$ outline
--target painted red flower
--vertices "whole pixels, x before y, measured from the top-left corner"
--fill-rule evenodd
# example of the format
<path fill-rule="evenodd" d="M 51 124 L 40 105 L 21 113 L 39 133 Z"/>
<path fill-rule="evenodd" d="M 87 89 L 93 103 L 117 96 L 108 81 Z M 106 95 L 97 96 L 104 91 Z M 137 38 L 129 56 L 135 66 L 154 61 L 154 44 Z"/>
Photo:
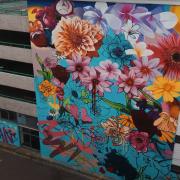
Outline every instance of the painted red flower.
<path fill-rule="evenodd" d="M 136 150 L 138 152 L 146 152 L 149 144 L 149 137 L 148 133 L 144 132 L 134 131 L 130 133 L 127 137 L 127 139 L 130 143 Z"/>
<path fill-rule="evenodd" d="M 160 60 L 160 65 L 162 65 L 162 70 L 164 75 L 169 78 L 171 79 L 178 80 L 180 79 L 180 36 L 174 35 L 176 34 L 171 34 L 171 35 L 163 37 L 160 38 L 157 45 L 150 45 L 149 47 L 154 53 L 152 56 L 152 57 L 161 59 Z"/>

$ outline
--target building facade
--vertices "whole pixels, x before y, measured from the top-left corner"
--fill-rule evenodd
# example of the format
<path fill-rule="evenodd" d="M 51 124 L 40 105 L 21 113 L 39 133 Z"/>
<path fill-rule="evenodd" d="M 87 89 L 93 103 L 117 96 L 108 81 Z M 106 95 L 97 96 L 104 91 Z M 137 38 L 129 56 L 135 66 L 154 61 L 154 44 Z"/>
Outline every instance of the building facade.
<path fill-rule="evenodd" d="M 27 11 L 27 1 L 7 1 L 5 2 L 1 2 L 0 15 L 0 121 L 0 138 L 2 142 L 9 143 L 15 145 L 19 147 L 24 146 L 30 147 L 39 151 L 39 137 L 37 124 L 35 99 L 34 86 L 34 79 L 32 62 L 31 57 L 31 50 L 29 34 L 28 30 Z"/>

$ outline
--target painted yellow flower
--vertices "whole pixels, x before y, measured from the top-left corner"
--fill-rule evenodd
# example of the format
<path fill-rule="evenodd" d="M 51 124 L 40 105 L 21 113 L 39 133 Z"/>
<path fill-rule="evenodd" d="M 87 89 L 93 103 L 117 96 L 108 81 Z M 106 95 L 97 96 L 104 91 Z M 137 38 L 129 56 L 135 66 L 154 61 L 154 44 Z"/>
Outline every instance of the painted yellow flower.
<path fill-rule="evenodd" d="M 39 86 L 39 91 L 42 92 L 45 97 L 48 97 L 55 94 L 56 92 L 56 86 L 55 86 L 47 80 L 43 81 Z"/>
<path fill-rule="evenodd" d="M 180 32 L 180 12 L 179 14 L 180 10 L 180 6 L 172 6 L 170 9 L 170 11 L 174 13 L 174 15 L 175 13 L 178 19 L 178 21 L 175 27 L 174 28 L 179 34 Z"/>
<path fill-rule="evenodd" d="M 129 128 L 134 128 L 135 127 L 133 121 L 132 117 L 130 116 L 128 116 L 124 114 L 123 114 L 119 116 L 120 120 L 119 123 L 123 125 L 124 126 L 131 127 Z"/>
<path fill-rule="evenodd" d="M 150 91 L 152 91 L 152 93 L 155 99 L 159 99 L 159 98 L 163 97 L 164 102 L 173 102 L 174 98 L 180 96 L 180 82 L 174 80 L 170 80 L 165 77 L 160 76 L 158 77 L 157 77 L 155 81 L 152 85 L 147 87 L 146 89 Z"/>

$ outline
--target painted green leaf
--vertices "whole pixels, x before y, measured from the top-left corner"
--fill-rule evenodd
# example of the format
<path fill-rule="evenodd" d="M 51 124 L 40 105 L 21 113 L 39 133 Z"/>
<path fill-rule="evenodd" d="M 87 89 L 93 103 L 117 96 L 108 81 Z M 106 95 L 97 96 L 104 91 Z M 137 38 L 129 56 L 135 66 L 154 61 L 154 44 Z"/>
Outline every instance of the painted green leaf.
<path fill-rule="evenodd" d="M 88 98 L 83 98 L 82 101 L 86 104 L 88 104 L 92 102 L 92 100 Z"/>
<path fill-rule="evenodd" d="M 66 98 L 66 100 L 65 98 L 63 102 L 64 106 L 66 106 L 70 104 L 70 98 Z"/>
<path fill-rule="evenodd" d="M 156 100 L 151 96 L 145 92 L 141 89 L 139 89 L 139 92 L 141 92 L 145 98 L 153 103 L 153 105 L 161 109 L 161 105 L 159 104 L 157 100 Z"/>
<path fill-rule="evenodd" d="M 123 104 L 114 102 L 107 99 L 103 97 L 101 99 L 107 104 L 114 109 L 118 110 L 118 111 L 128 114 L 130 114 L 130 110 L 124 105 Z"/>
<path fill-rule="evenodd" d="M 83 90 L 81 91 L 81 95 L 83 98 L 88 96 L 88 92 L 89 91 Z"/>

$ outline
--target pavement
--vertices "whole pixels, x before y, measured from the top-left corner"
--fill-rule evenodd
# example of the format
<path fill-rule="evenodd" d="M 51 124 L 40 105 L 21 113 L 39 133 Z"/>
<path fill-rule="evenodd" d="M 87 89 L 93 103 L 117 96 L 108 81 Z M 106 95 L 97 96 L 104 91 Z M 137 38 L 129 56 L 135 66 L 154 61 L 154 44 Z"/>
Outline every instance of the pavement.
<path fill-rule="evenodd" d="M 10 179 L 17 180 L 95 180 L 99 178 L 97 177 L 93 177 L 74 170 L 60 165 L 50 161 L 51 160 L 42 159 L 39 154 L 35 152 L 31 152 L 31 151 L 26 149 L 13 147 L 0 143 L 0 180 L 12 180 Z"/>

